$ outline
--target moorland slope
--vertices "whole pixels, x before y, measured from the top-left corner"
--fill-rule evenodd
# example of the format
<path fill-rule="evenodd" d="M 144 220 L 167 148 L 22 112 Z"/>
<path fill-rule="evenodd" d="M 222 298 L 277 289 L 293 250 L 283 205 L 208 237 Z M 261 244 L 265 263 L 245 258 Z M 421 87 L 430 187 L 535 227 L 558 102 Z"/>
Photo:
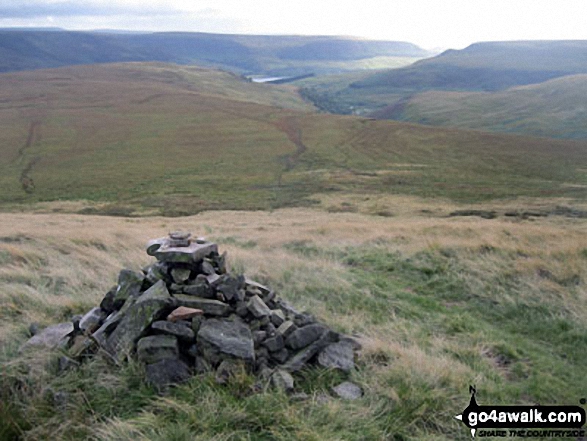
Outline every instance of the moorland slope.
<path fill-rule="evenodd" d="M 490 93 L 484 92 L 456 92 L 430 91 L 417 94 L 395 106 L 390 106 L 373 113 L 375 117 L 440 126 L 446 126 L 509 133 L 522 133 L 535 136 L 584 139 L 587 137 L 587 75 L 569 75 L 533 85 L 515 87 L 507 90 Z"/>
<path fill-rule="evenodd" d="M 100 206 L 99 211 L 125 215 L 136 211 L 171 215 L 188 214 L 214 208 L 261 209 L 314 203 L 313 194 L 353 191 L 368 194 L 404 194 L 472 201 L 521 196 L 586 196 L 587 143 L 571 141 L 559 141 L 449 129 L 316 113 L 289 87 L 254 84 L 222 72 L 166 65 L 127 64 L 75 67 L 0 75 L 0 154 L 4 160 L 0 165 L 0 202 L 3 206 L 61 200 L 89 201 Z"/>

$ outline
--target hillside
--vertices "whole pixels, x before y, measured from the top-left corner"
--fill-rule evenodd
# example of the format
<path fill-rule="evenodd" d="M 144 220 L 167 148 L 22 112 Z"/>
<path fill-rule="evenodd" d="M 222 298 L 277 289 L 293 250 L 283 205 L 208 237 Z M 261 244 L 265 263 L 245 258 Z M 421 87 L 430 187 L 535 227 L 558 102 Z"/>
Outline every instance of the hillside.
<path fill-rule="evenodd" d="M 387 41 L 372 41 L 341 37 L 269 36 L 254 36 L 198 33 L 127 33 L 48 31 L 18 31 L 0 30 L 0 72 L 59 67 L 70 65 L 136 61 L 155 61 L 182 64 L 194 64 L 217 67 L 241 73 L 275 75 L 295 75 L 311 73 L 337 72 L 354 69 L 369 68 L 374 63 L 379 67 L 395 67 L 399 64 L 405 65 L 430 54 L 426 51 L 410 43 Z"/>
<path fill-rule="evenodd" d="M 438 90 L 466 90 L 489 91 L 502 90 L 513 86 L 538 83 L 561 76 L 582 73 L 587 73 L 587 41 L 539 41 L 523 42 L 498 42 L 476 43 L 462 50 L 450 50 L 430 59 L 423 60 L 405 68 L 378 73 L 354 83 L 349 87 L 363 89 L 376 89 L 380 88 L 401 89 L 409 91 Z"/>
<path fill-rule="evenodd" d="M 119 214 L 134 213 L 176 215 L 194 213 L 209 209 L 262 209 L 316 203 L 315 194 L 350 192 L 371 194 L 399 194 L 449 198 L 463 203 L 519 196 L 555 196 L 584 197 L 587 193 L 587 144 L 582 142 L 556 141 L 421 126 L 389 121 L 376 121 L 334 115 L 316 114 L 289 87 L 254 84 L 227 73 L 168 65 L 128 64 L 124 65 L 86 66 L 0 75 L 0 154 L 4 160 L 0 165 L 0 203 L 4 208 L 50 201 L 78 201 L 77 211 Z"/>
<path fill-rule="evenodd" d="M 406 121 L 437 126 L 444 126 L 551 137 L 587 139 L 587 75 L 574 75 L 558 78 L 535 85 L 521 86 L 493 93 L 481 92 L 454 92 L 430 91 L 417 94 L 398 105 L 387 107 L 373 114 L 374 117 L 402 121 Z"/>

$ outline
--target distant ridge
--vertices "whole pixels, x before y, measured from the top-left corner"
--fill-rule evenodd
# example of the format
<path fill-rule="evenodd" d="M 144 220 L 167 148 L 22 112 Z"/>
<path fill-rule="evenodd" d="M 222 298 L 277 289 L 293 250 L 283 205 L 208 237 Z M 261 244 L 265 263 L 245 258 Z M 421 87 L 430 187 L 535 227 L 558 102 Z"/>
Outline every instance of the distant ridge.
<path fill-rule="evenodd" d="M 136 61 L 155 61 L 219 67 L 241 73 L 246 73 L 291 76 L 313 73 L 338 72 L 353 69 L 361 60 L 393 58 L 396 64 L 399 57 L 404 65 L 431 54 L 411 43 L 402 42 L 361 40 L 345 37 L 279 36 L 261 36 L 176 32 L 142 33 L 130 33 L 115 31 L 103 31 L 87 32 L 55 30 L 0 30 L 0 72 L 59 67 L 70 65 Z"/>
<path fill-rule="evenodd" d="M 410 66 L 395 70 L 383 71 L 351 84 L 351 88 L 381 88 L 412 91 L 435 90 L 456 90 L 489 91 L 501 90 L 514 86 L 538 83 L 566 75 L 587 73 L 587 40 L 575 41 L 524 41 L 475 43 L 462 50 L 448 50 L 435 57 L 420 61 Z"/>

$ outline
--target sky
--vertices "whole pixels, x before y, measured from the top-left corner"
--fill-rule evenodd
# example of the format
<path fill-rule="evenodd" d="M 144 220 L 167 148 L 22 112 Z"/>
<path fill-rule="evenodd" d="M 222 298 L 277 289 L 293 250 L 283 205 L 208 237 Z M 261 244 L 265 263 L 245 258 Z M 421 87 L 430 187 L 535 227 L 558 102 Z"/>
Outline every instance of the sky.
<path fill-rule="evenodd" d="M 257 34 L 338 35 L 383 40 L 407 41 L 425 48 L 459 49 L 478 41 L 587 39 L 587 27 L 585 23 L 585 0 L 299 0 L 31 0 L 0 0 L 0 27 L 58 27 L 70 30 L 114 29 L 140 31 L 182 31 Z"/>

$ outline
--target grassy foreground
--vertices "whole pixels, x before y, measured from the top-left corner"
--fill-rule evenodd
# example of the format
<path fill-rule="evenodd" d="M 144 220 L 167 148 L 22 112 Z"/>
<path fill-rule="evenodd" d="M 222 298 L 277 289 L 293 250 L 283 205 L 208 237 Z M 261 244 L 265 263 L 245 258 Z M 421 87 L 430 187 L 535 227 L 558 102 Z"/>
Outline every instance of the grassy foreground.
<path fill-rule="evenodd" d="M 575 404 L 586 395 L 584 374 L 587 356 L 587 228 L 584 221 L 557 217 L 541 218 L 535 221 L 444 217 L 420 211 L 424 201 L 406 198 L 388 199 L 388 206 L 401 208 L 396 217 L 373 216 L 357 213 L 334 213 L 305 209 L 284 209 L 271 212 L 206 212 L 185 219 L 149 218 L 132 219 L 52 214 L 0 214 L 0 439 L 190 440 L 469 440 L 471 434 L 452 417 L 467 407 L 469 383 L 477 385 L 479 404 Z M 298 402 L 272 390 L 250 394 L 251 377 L 242 376 L 226 387 L 217 386 L 209 376 L 197 377 L 162 399 L 141 383 L 139 367 L 131 364 L 118 369 L 99 357 L 83 364 L 80 369 L 58 374 L 49 362 L 56 354 L 19 355 L 16 348 L 27 339 L 27 327 L 33 321 L 47 326 L 94 307 L 115 281 L 120 267 L 138 268 L 150 260 L 141 248 L 146 240 L 180 227 L 217 241 L 223 250 L 228 250 L 231 267 L 276 288 L 281 296 L 310 311 L 337 330 L 358 335 L 364 346 L 359 359 L 359 369 L 350 376 L 366 391 L 364 397 L 356 402 L 322 401 L 319 396 L 341 379 L 337 373 L 310 369 L 297 377 L 298 389 L 311 395 L 310 401 Z M 432 211 L 456 208 L 438 204 Z"/>

